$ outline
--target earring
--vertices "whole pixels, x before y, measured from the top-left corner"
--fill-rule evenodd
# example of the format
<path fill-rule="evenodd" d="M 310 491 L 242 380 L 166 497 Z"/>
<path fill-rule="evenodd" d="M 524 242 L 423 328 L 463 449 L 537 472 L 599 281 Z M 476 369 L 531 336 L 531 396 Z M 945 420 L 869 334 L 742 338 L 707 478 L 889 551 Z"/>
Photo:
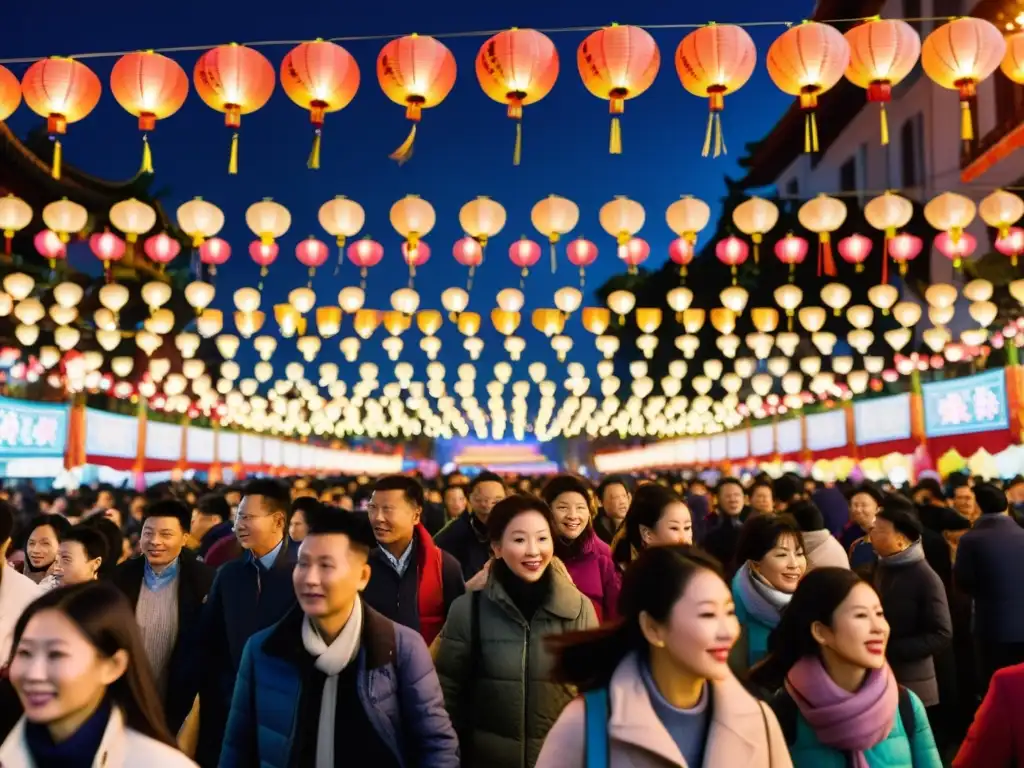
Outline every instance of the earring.
<path fill-rule="evenodd" d="M 666 644 L 664 641 L 659 641 L 655 643 L 655 646 L 660 649 L 661 649 L 665 648 Z"/>

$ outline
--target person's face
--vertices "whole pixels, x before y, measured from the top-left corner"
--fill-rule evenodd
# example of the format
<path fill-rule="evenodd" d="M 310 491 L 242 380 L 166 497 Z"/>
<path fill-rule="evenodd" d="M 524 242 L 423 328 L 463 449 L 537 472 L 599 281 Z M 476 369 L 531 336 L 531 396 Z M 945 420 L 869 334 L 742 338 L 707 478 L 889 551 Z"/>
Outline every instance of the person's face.
<path fill-rule="evenodd" d="M 276 547 L 283 537 L 284 527 L 284 512 L 271 510 L 266 499 L 259 495 L 243 496 L 234 523 L 236 537 L 243 548 L 265 553 Z"/>
<path fill-rule="evenodd" d="M 558 495 L 553 501 L 551 508 L 554 515 L 559 535 L 571 541 L 576 539 L 585 531 L 590 520 L 590 508 L 587 500 L 583 495 L 573 492 L 566 492 Z"/>
<path fill-rule="evenodd" d="M 33 568 L 38 569 L 49 567 L 56 558 L 59 544 L 56 532 L 49 524 L 36 527 L 30 534 L 26 546 L 26 553 Z"/>
<path fill-rule="evenodd" d="M 477 484 L 473 489 L 470 495 L 469 500 L 474 516 L 482 523 L 487 524 L 491 511 L 495 504 L 504 499 L 506 495 L 504 486 L 500 483 L 492 481 L 485 481 Z"/>
<path fill-rule="evenodd" d="M 449 517 L 455 518 L 460 516 L 466 511 L 467 501 L 463 487 L 462 486 L 448 488 L 444 494 L 444 506 Z"/>
<path fill-rule="evenodd" d="M 850 664 L 866 669 L 880 669 L 885 663 L 885 651 L 890 632 L 878 595 L 871 586 L 863 582 L 855 585 L 845 599 L 833 612 L 831 627 L 816 621 L 811 628 L 812 635 L 822 648 L 823 656 L 833 655 Z"/>
<path fill-rule="evenodd" d="M 105 490 L 98 492 L 96 507 L 101 510 L 106 510 L 114 506 L 115 502 L 113 494 L 110 491 Z"/>
<path fill-rule="evenodd" d="M 738 515 L 742 512 L 744 504 L 744 496 L 742 488 L 738 485 L 734 483 L 728 483 L 718 491 L 718 497 L 719 507 L 724 514 L 730 517 L 734 517 Z"/>
<path fill-rule="evenodd" d="M 852 498 L 850 502 L 850 512 L 851 518 L 865 533 L 870 532 L 874 525 L 879 507 L 875 499 L 866 493 L 857 493 Z"/>
<path fill-rule="evenodd" d="M 136 497 L 131 501 L 130 512 L 131 516 L 137 520 L 141 520 L 144 509 L 146 505 L 145 499 L 142 497 Z"/>
<path fill-rule="evenodd" d="M 94 711 L 105 695 L 107 687 L 123 675 L 127 667 L 128 659 L 126 652 L 120 649 L 110 657 L 102 656 L 76 625 L 61 612 L 50 609 L 41 611 L 29 620 L 15 650 L 10 668 L 10 678 L 29 722 L 71 733 Z"/>
<path fill-rule="evenodd" d="M 890 521 L 882 518 L 876 518 L 875 523 L 869 534 L 871 544 L 878 555 L 884 557 L 899 553 L 907 548 L 910 542 L 904 535 L 898 532 Z"/>
<path fill-rule="evenodd" d="M 1017 505 L 1024 501 L 1024 483 L 1017 483 L 1006 490 L 1006 494 L 1009 502 L 1012 505 Z"/>
<path fill-rule="evenodd" d="M 673 665 L 696 678 L 715 681 L 727 678 L 729 674 L 728 656 L 740 633 L 740 629 L 731 592 L 721 578 L 706 569 L 701 569 L 691 579 L 682 595 L 673 606 L 666 622 L 662 624 L 655 621 L 646 613 L 641 614 L 641 628 L 654 653 L 666 653 Z"/>
<path fill-rule="evenodd" d="M 977 518 L 974 490 L 967 486 L 962 486 L 955 489 L 954 494 L 954 507 L 958 513 L 972 521 Z"/>
<path fill-rule="evenodd" d="M 816 490 L 816 483 L 812 480 L 805 480 L 803 484 L 803 492 L 806 498 L 810 498 Z"/>
<path fill-rule="evenodd" d="M 659 546 L 668 546 L 682 544 L 689 545 L 693 544 L 693 532 L 691 515 L 687 506 L 679 502 L 672 502 L 664 508 L 657 522 L 653 528 L 641 525 L 640 530 L 641 539 L 646 547 Z"/>
<path fill-rule="evenodd" d="M 913 500 L 915 504 L 923 506 L 931 503 L 932 501 L 931 493 L 925 489 L 919 489 L 913 493 Z"/>
<path fill-rule="evenodd" d="M 779 591 L 791 594 L 795 591 L 806 570 L 807 563 L 805 553 L 799 542 L 794 536 L 786 535 L 779 537 L 775 545 L 761 560 L 754 563 L 754 568 L 766 582 Z"/>
<path fill-rule="evenodd" d="M 83 544 L 77 541 L 65 541 L 60 544 L 58 561 L 62 586 L 69 586 L 88 582 L 96 579 L 103 558 L 89 559 L 88 555 Z"/>
<path fill-rule="evenodd" d="M 225 498 L 232 510 L 237 510 L 241 503 L 242 495 L 240 491 L 229 491 L 225 493 Z"/>
<path fill-rule="evenodd" d="M 199 540 L 215 526 L 223 522 L 220 516 L 204 514 L 198 509 L 194 509 L 193 512 L 190 531 L 194 539 Z"/>
<path fill-rule="evenodd" d="M 602 506 L 609 518 L 618 522 L 622 521 L 625 517 L 628 511 L 631 501 L 631 497 L 627 490 L 622 484 L 615 483 L 605 487 L 601 500 Z"/>
<path fill-rule="evenodd" d="M 690 493 L 696 495 L 705 497 L 709 495 L 707 487 L 702 483 L 695 483 L 690 485 Z"/>
<path fill-rule="evenodd" d="M 753 490 L 750 497 L 751 508 L 755 513 L 765 515 L 774 513 L 774 501 L 771 488 L 765 485 L 757 485 Z"/>
<path fill-rule="evenodd" d="M 303 510 L 295 510 L 292 514 L 289 525 L 289 537 L 296 542 L 300 542 L 304 540 L 308 533 L 308 527 Z"/>
<path fill-rule="evenodd" d="M 507 525 L 500 541 L 493 545 L 495 555 L 503 560 L 515 575 L 527 582 L 534 582 L 540 579 L 553 558 L 554 546 L 552 534 L 547 520 L 540 512 L 528 511 L 515 516 Z"/>
<path fill-rule="evenodd" d="M 311 618 L 323 618 L 337 615 L 350 607 L 359 592 L 365 588 L 370 578 L 370 569 L 365 551 L 351 545 L 350 539 L 345 534 L 314 534 L 305 538 L 299 547 L 297 563 L 293 571 L 293 585 L 298 602 L 304 613 Z"/>
<path fill-rule="evenodd" d="M 411 540 L 415 526 L 420 521 L 421 509 L 409 501 L 403 490 L 389 490 L 385 491 L 375 491 L 372 495 L 367 510 L 374 534 L 379 544 L 384 545 L 406 542 Z"/>
<path fill-rule="evenodd" d="M 151 567 L 157 569 L 165 567 L 178 558 L 185 543 L 186 533 L 183 529 L 179 520 L 172 517 L 150 517 L 144 522 L 140 539 L 140 549 Z"/>

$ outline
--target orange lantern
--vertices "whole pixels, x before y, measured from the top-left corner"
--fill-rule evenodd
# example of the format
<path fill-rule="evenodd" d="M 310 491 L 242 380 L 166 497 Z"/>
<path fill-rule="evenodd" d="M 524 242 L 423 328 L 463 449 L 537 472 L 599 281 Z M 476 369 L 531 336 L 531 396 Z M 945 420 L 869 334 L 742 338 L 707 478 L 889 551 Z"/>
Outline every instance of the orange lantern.
<path fill-rule="evenodd" d="M 660 66 L 660 52 L 652 36 L 640 27 L 613 25 L 590 33 L 580 45 L 577 55 L 578 68 L 585 87 L 598 98 L 608 99 L 612 118 L 609 150 L 610 154 L 621 154 L 622 146 L 619 116 L 623 113 L 626 100 L 636 97 L 646 91 L 654 81 Z"/>
<path fill-rule="evenodd" d="M 975 97 L 977 84 L 992 74 L 1002 61 L 1006 50 L 1006 43 L 1000 30 L 990 22 L 979 18 L 967 17 L 956 19 L 936 28 L 925 40 L 922 47 L 922 67 L 929 78 L 942 87 L 958 91 L 961 104 L 961 137 L 965 142 L 974 139 L 973 121 L 970 110 L 970 100 Z"/>
<path fill-rule="evenodd" d="M 21 85 L 16 76 L 3 66 L 0 66 L 0 122 L 4 121 L 15 112 L 21 101 L 22 96 Z"/>
<path fill-rule="evenodd" d="M 252 113 L 264 106 L 269 100 L 275 85 L 274 67 L 262 54 L 251 48 L 233 43 L 209 50 L 200 57 L 196 64 L 193 75 L 196 90 L 202 100 L 211 108 L 225 113 L 225 125 L 233 131 L 229 163 L 229 174 L 237 174 L 239 129 L 242 115 Z"/>
<path fill-rule="evenodd" d="M 55 179 L 61 179 L 62 148 L 59 136 L 65 134 L 67 125 L 79 121 L 92 112 L 99 100 L 102 88 L 99 78 L 85 65 L 70 58 L 53 57 L 35 62 L 25 73 L 22 80 L 22 92 L 26 103 L 33 111 L 47 119 L 48 132 L 54 143 L 54 147 L 51 176 Z"/>
<path fill-rule="evenodd" d="M 550 38 L 538 31 L 529 29 L 523 30 L 515 28 L 498 33 L 486 41 L 479 51 L 476 61 L 476 73 L 482 89 L 493 100 L 508 105 L 508 117 L 516 121 L 516 139 L 513 160 L 513 165 L 519 165 L 521 159 L 522 139 L 522 109 L 524 105 L 535 103 L 545 97 L 553 88 L 559 72 L 559 59 L 557 50 Z"/>
<path fill-rule="evenodd" d="M 811 21 L 790 28 L 776 39 L 769 48 L 766 62 L 769 74 L 776 86 L 785 93 L 799 97 L 801 109 L 805 111 L 805 152 L 817 152 L 819 148 L 815 113 L 818 105 L 818 96 L 832 88 L 841 79 L 850 61 L 850 47 L 843 35 L 832 26 Z"/>
<path fill-rule="evenodd" d="M 880 103 L 881 145 L 889 145 L 889 136 L 886 105 L 891 99 L 891 89 L 909 75 L 920 57 L 921 47 L 920 37 L 913 27 L 905 21 L 889 19 L 874 19 L 850 29 L 845 35 L 851 51 L 850 62 L 845 74 L 848 80 L 858 87 L 866 89 L 869 102 Z"/>
<path fill-rule="evenodd" d="M 280 73 L 282 86 L 289 98 L 298 105 L 310 111 L 310 120 L 314 129 L 313 147 L 306 166 L 311 169 L 319 169 L 322 127 L 326 113 L 338 111 L 349 105 L 357 92 L 360 82 L 360 73 L 356 61 L 346 49 L 336 44 L 319 40 L 312 42 L 302 43 L 287 54 L 282 62 Z"/>
<path fill-rule="evenodd" d="M 721 126 L 721 113 L 724 108 L 724 97 L 742 87 L 750 79 L 756 64 L 756 47 L 751 37 L 743 28 L 732 25 L 719 25 L 711 23 L 688 34 L 680 43 L 676 52 L 676 70 L 684 88 L 693 95 L 709 99 L 710 110 L 702 156 L 709 156 L 714 134 L 714 158 L 727 153 Z"/>
<path fill-rule="evenodd" d="M 414 34 L 393 40 L 384 46 L 377 59 L 377 76 L 384 93 L 394 102 L 406 107 L 406 118 L 413 123 L 407 139 L 389 156 L 401 164 L 411 159 L 417 127 L 423 109 L 437 106 L 445 99 L 455 83 L 457 66 L 454 56 L 446 46 L 432 37 Z"/>
<path fill-rule="evenodd" d="M 1006 52 L 1000 66 L 1004 74 L 1015 83 L 1024 84 L 1024 31 L 1019 31 L 1006 37 Z M 3 112 L 2 106 L 0 107 L 0 116 Z"/>
<path fill-rule="evenodd" d="M 169 117 L 178 111 L 185 102 L 189 88 L 187 75 L 178 63 L 162 54 L 148 51 L 125 54 L 115 63 L 110 77 L 111 90 L 118 103 L 130 114 L 138 118 L 139 130 L 143 132 L 143 156 L 140 173 L 153 173 L 152 157 L 147 134 L 156 128 L 156 121 Z"/>

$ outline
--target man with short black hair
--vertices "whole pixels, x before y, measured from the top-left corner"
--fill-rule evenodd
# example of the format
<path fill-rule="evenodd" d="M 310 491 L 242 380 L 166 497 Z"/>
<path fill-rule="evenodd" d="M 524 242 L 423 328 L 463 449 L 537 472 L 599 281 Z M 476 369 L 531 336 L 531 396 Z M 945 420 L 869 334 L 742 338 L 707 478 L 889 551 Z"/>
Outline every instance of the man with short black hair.
<path fill-rule="evenodd" d="M 627 477 L 619 475 L 612 475 L 604 479 L 598 488 L 597 495 L 601 505 L 601 509 L 594 521 L 594 530 L 605 543 L 610 543 L 624 522 L 631 503 L 631 483 Z"/>
<path fill-rule="evenodd" d="M 368 516 L 377 545 L 370 554 L 371 576 L 364 593 L 365 602 L 391 620 L 418 631 L 429 646 L 440 632 L 452 602 L 466 591 L 460 565 L 454 556 L 438 547 L 421 521 L 424 494 L 422 487 L 414 478 L 398 475 L 384 477 L 377 481 L 368 508 Z"/>
<path fill-rule="evenodd" d="M 190 535 L 195 547 L 196 553 L 200 560 L 204 560 L 210 549 L 219 541 L 233 534 L 233 525 L 231 521 L 231 509 L 225 497 L 219 494 L 208 494 L 199 498 L 193 510 L 190 527 Z"/>
<path fill-rule="evenodd" d="M 491 558 L 490 541 L 487 532 L 487 524 L 492 508 L 508 494 L 502 477 L 493 472 L 485 471 L 473 478 L 468 487 L 470 511 L 447 525 L 435 538 L 436 544 L 442 549 L 452 554 L 461 565 L 464 579 L 468 581 L 481 570 Z"/>
<path fill-rule="evenodd" d="M 203 688 L 200 695 L 200 734 L 196 760 L 202 765 L 217 765 L 226 718 L 244 645 L 253 634 L 279 621 L 295 605 L 295 595 L 290 583 L 296 556 L 296 548 L 286 535 L 291 498 L 288 488 L 273 479 L 257 479 L 247 484 L 234 521 L 236 537 L 246 554 L 222 565 L 213 583 L 203 615 Z"/>
<path fill-rule="evenodd" d="M 425 642 L 415 631 L 386 619 L 359 596 L 371 578 L 370 555 L 379 545 L 363 516 L 320 512 L 310 518 L 308 536 L 302 541 L 292 581 L 298 603 L 279 623 L 254 635 L 245 646 L 227 725 L 220 765 L 226 768 L 246 768 L 250 766 L 366 766 L 390 768 L 413 764 L 425 768 L 459 768 L 458 741 L 445 708 L 441 687 Z"/>
<path fill-rule="evenodd" d="M 72 527 L 62 536 L 58 557 L 58 582 L 60 586 L 69 586 L 97 580 L 103 563 L 107 556 L 107 542 L 104 536 L 94 527 L 83 525 L 77 525 Z"/>
<path fill-rule="evenodd" d="M 706 551 L 716 557 L 730 577 L 741 564 L 736 561 L 736 551 L 745 511 L 745 498 L 743 486 L 736 478 L 728 477 L 721 480 L 716 487 L 717 512 L 712 526 L 704 536 L 703 546 Z"/>
<path fill-rule="evenodd" d="M 142 555 L 122 563 L 114 573 L 112 581 L 128 598 L 134 609 L 146 653 L 163 700 L 168 727 L 175 734 L 191 709 L 199 687 L 199 627 L 201 610 L 213 581 L 213 573 L 184 547 L 191 516 L 189 508 L 183 502 L 167 500 L 149 504 L 144 511 L 141 539 Z"/>
<path fill-rule="evenodd" d="M 1004 492 L 991 484 L 980 484 L 973 489 L 981 515 L 971 530 L 966 532 L 960 540 L 954 565 L 955 584 L 974 599 L 973 630 L 982 688 L 986 688 L 993 673 L 998 669 L 1024 662 L 1024 594 L 1020 591 L 1024 580 L 1024 532 L 1009 514 L 1009 504 Z"/>
<path fill-rule="evenodd" d="M 775 498 L 776 511 L 779 513 L 785 512 L 788 506 L 805 499 L 803 482 L 799 478 L 787 473 L 776 479 L 773 483 L 773 494 Z"/>

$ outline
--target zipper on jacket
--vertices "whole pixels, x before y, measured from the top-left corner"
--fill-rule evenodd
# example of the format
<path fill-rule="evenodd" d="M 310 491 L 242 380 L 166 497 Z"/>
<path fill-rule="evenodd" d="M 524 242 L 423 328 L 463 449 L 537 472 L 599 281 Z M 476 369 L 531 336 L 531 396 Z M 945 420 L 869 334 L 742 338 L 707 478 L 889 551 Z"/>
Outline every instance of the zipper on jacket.
<path fill-rule="evenodd" d="M 528 735 L 530 680 L 529 674 L 530 670 L 529 657 L 531 630 L 530 624 L 526 623 L 525 628 L 523 658 L 523 668 L 524 684 L 523 691 L 524 695 L 523 710 L 523 736 L 521 756 L 521 764 L 522 768 L 526 768 L 528 764 Z"/>

